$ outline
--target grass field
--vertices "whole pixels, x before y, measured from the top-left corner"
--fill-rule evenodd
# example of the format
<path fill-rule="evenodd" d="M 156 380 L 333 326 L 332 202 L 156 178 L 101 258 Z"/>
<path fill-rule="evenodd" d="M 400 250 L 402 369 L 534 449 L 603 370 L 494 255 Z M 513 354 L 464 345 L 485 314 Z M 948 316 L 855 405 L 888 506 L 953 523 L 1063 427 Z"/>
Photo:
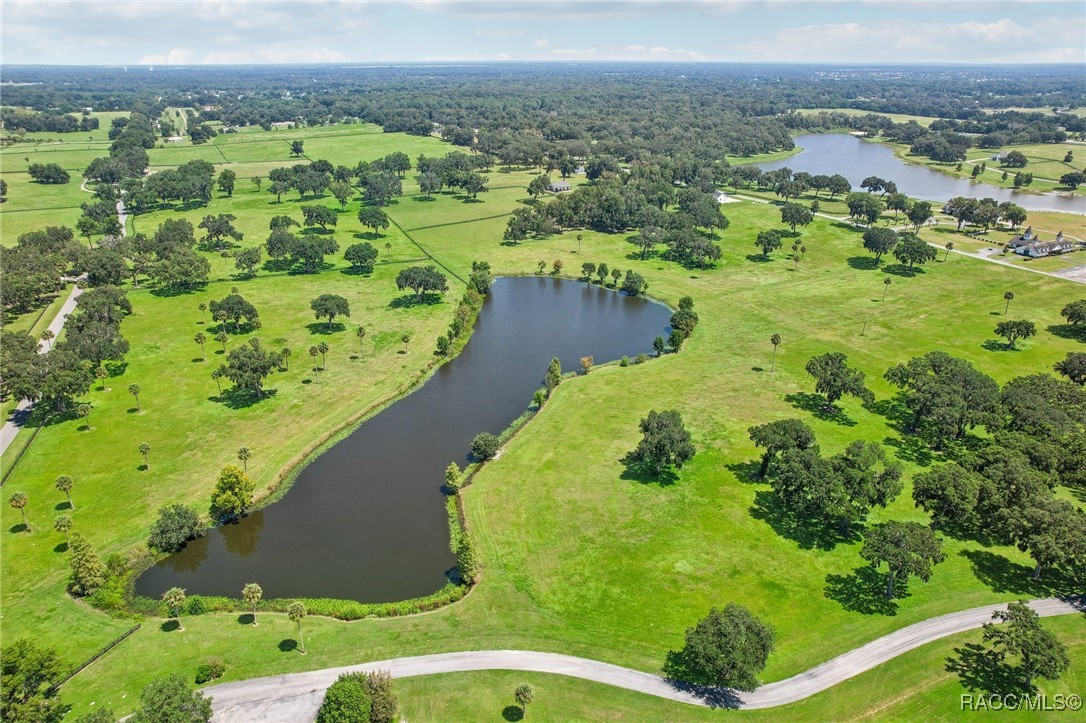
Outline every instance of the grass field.
<path fill-rule="evenodd" d="M 1081 170 L 1086 164 L 1086 148 L 1077 144 L 1035 144 L 1011 146 L 1001 149 L 970 149 L 960 171 L 956 164 L 937 162 L 923 156 L 911 154 L 908 145 L 873 139 L 892 148 L 897 156 L 907 162 L 926 166 L 935 170 L 960 178 L 971 178 L 974 166 L 986 163 L 986 169 L 978 176 L 978 180 L 1000 187 L 1012 189 L 1014 176 L 1018 172 L 1035 174 L 1032 185 L 1019 190 L 1038 192 L 1059 191 L 1063 193 L 1073 193 L 1059 184 L 1058 178 L 1073 170 Z M 990 159 L 1000 152 L 1018 150 L 1027 156 L 1029 163 L 1025 168 L 1002 168 L 998 162 Z M 1062 160 L 1068 151 L 1078 155 L 1070 164 Z M 1086 189 L 1081 186 L 1073 192 L 1081 195 Z M 1008 173 L 1007 179 L 1001 178 L 1004 171 Z"/>
<path fill-rule="evenodd" d="M 158 506 L 179 500 L 205 507 L 217 472 L 243 444 L 253 449 L 250 471 L 262 489 L 295 456 L 361 410 L 395 396 L 429 362 L 433 341 L 451 318 L 452 303 L 407 309 L 388 308 L 397 294 L 392 279 L 417 243 L 445 266 L 464 276 L 473 259 L 488 259 L 498 272 L 522 273 L 560 257 L 574 274 L 584 260 L 638 270 L 649 279 L 650 293 L 670 303 L 691 294 L 702 322 L 682 353 L 637 366 L 604 368 L 560 386 L 553 399 L 464 493 L 469 522 L 480 542 L 485 578 L 465 600 L 441 611 L 415 617 L 342 623 L 320 618 L 306 620 L 307 656 L 281 652 L 277 643 L 293 635 L 285 617 L 265 614 L 256 630 L 225 614 L 189 618 L 184 633 L 168 632 L 155 619 L 62 689 L 79 714 L 102 704 L 127 713 L 145 682 L 164 671 L 190 672 L 212 655 L 227 661 L 227 680 L 417 653 L 474 648 L 518 648 L 564 652 L 653 671 L 710 606 L 738 601 L 775 626 L 779 642 L 764 679 L 783 678 L 906 624 L 954 610 L 1062 589 L 1061 581 L 1032 584 L 1021 552 L 947 539 L 947 558 L 928 583 L 912 581 L 908 596 L 886 605 L 864 575 L 856 541 L 822 545 L 781 519 L 765 484 L 749 480 L 750 462 L 758 456 L 745 431 L 752 424 L 794 415 L 813 425 L 827 454 L 858 438 L 882 442 L 912 475 L 941 458 L 901 435 L 890 418 L 847 401 L 833 418 L 814 415 L 803 363 L 816 352 L 844 350 L 882 401 L 894 393 L 881 377 L 889 365 L 936 348 L 964 357 L 1000 381 L 1050 365 L 1080 344 L 1049 332 L 1064 304 L 1083 296 L 1082 286 L 962 257 L 930 265 L 911 277 L 892 267 L 870 268 L 857 230 L 821 217 L 802 234 L 809 251 L 796 271 L 779 251 L 766 263 L 752 244 L 758 229 L 781 226 L 776 207 L 747 202 L 723 206 L 733 224 L 722 236 L 724 260 L 716 270 L 687 270 L 656 258 L 641 261 L 624 235 L 576 232 L 513 246 L 501 245 L 504 218 L 527 194 L 502 185 L 525 185 L 532 172 L 490 173 L 493 191 L 470 204 L 448 193 L 426 203 L 406 195 L 387 211 L 411 236 L 389 228 L 393 263 L 379 265 L 370 279 L 343 273 L 342 258 L 320 275 L 233 279 L 232 263 L 215 255 L 212 282 L 205 291 L 170 298 L 132 289 L 134 313 L 121 328 L 133 347 L 117 374 L 87 396 L 95 408 L 86 432 L 82 420 L 66 419 L 44 429 L 5 487 L 29 493 L 33 534 L 15 532 L 17 512 L 4 506 L 3 535 L 4 639 L 31 633 L 74 665 L 131 625 L 70 600 L 63 591 L 67 570 L 61 537 L 48 524 L 63 504 L 51 481 L 61 473 L 76 477 L 74 523 L 104 554 L 138 547 Z M 268 379 L 275 394 L 251 406 L 230 395 L 220 402 L 210 376 L 220 346 L 209 342 L 207 363 L 191 337 L 204 326 L 196 304 L 225 295 L 233 285 L 262 312 L 262 340 L 294 349 L 289 370 Z M 638 420 L 652 409 L 678 408 L 693 434 L 699 453 L 671 485 L 626 479 L 620 459 L 636 442 Z M 267 218 L 297 206 L 241 182 L 234 196 L 185 215 L 234 212 L 250 246 L 267 236 Z M 658 711 L 638 696 L 548 677 L 540 685 L 568 699 L 551 719 L 608 717 L 610 710 L 578 712 L 594 699 L 617 710 Z M 992 350 L 993 331 L 1006 289 L 1042 332 L 1013 352 Z M 308 301 L 323 292 L 347 295 L 353 311 L 347 330 L 325 337 L 314 325 Z M 385 155 L 395 134 L 345 134 L 329 132 L 328 159 L 338 165 L 337 147 L 360 158 Z M 446 704 L 454 721 L 471 712 L 446 698 L 450 677 L 403 683 L 416 712 Z M 480 705 L 509 697 L 499 673 L 461 677 Z M 873 673 L 889 691 L 897 677 L 932 673 L 922 651 Z M 825 710 L 858 711 L 869 702 L 856 681 L 822 695 Z M 317 383 L 303 350 L 325 338 L 332 346 L 328 370 Z M 871 519 L 925 519 L 911 506 L 908 484 L 898 501 Z M 944 717 L 957 709 L 957 701 L 918 694 L 922 708 L 900 708 Z M 404 137 L 404 152 L 438 155 L 450 149 L 438 140 Z M 342 247 L 359 230 L 352 202 L 335 233 Z M 175 212 L 161 211 L 134 219 L 137 230 L 148 230 Z M 784 337 L 773 376 L 767 372 L 773 333 Z M 273 134 L 238 134 L 215 139 L 230 159 L 233 141 Z M 361 359 L 350 327 L 359 322 L 369 330 Z M 137 446 L 151 443 L 151 470 L 141 470 Z M 133 382 L 143 386 L 141 414 L 125 390 Z M 404 330 L 415 335 L 409 354 L 394 342 Z M 888 272 L 894 282 L 885 303 L 879 301 Z"/>
<path fill-rule="evenodd" d="M 937 118 L 928 116 L 923 116 L 893 113 L 875 113 L 889 118 L 895 123 L 904 123 L 914 119 L 919 124 L 925 127 L 929 126 Z M 801 109 L 797 110 L 798 113 L 806 115 L 815 115 L 822 112 L 831 113 L 840 113 L 845 115 L 854 117 L 867 115 L 873 112 L 869 111 L 848 108 L 842 109 L 819 108 L 817 109 Z"/>

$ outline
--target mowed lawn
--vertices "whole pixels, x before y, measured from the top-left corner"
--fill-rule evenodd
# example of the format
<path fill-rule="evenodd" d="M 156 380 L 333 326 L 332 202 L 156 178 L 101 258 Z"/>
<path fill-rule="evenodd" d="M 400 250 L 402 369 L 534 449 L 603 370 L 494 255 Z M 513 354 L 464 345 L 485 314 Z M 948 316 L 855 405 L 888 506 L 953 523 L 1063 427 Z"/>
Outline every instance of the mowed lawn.
<path fill-rule="evenodd" d="M 254 450 L 249 469 L 262 489 L 289 460 L 361 410 L 395 396 L 429 362 L 434 338 L 445 330 L 461 287 L 454 281 L 447 304 L 393 310 L 395 273 L 416 252 L 411 238 L 447 267 L 464 276 L 475 258 L 489 260 L 497 272 L 524 273 L 560 258 L 573 276 L 584 261 L 637 270 L 649 279 L 650 293 L 673 304 L 689 293 L 702 322 L 682 353 L 628 368 L 608 367 L 564 384 L 546 407 L 464 491 L 469 521 L 480 541 L 485 570 L 482 582 L 465 600 L 441 611 L 412 618 L 345 622 L 306 620 L 308 657 L 279 651 L 294 629 L 282 616 L 264 615 L 256 630 L 225 614 L 189 618 L 184 633 L 165 632 L 155 620 L 62 689 L 78 714 L 104 704 L 127 713 L 147 680 L 166 671 L 190 674 L 211 655 L 225 659 L 228 680 L 439 650 L 510 647 L 565 652 L 654 671 L 690 626 L 712 606 L 741 601 L 774 626 L 780 641 L 764 678 L 783 678 L 901 626 L 944 612 L 1051 591 L 1030 581 L 1024 555 L 947 539 L 947 558 L 928 583 L 912 581 L 908 597 L 886 606 L 861 574 L 857 542 L 818 546 L 777 516 L 767 486 L 748 477 L 757 454 L 745 431 L 752 424 L 795 415 L 814 426 L 825 453 L 835 453 L 855 438 L 882 442 L 913 473 L 941 459 L 900 434 L 886 417 L 846 400 L 841 416 L 816 418 L 803 365 L 812 354 L 839 349 L 864 370 L 880 401 L 894 395 L 881 376 L 890 365 L 936 348 L 964 357 L 999 380 L 1046 368 L 1080 344 L 1049 333 L 1065 303 L 1085 296 L 1075 284 L 963 258 L 932 264 L 911 278 L 897 273 L 882 303 L 884 270 L 866 269 L 858 230 L 820 218 L 802 236 L 808 252 L 796 271 L 780 251 L 764 262 L 752 243 L 759 228 L 781 227 L 776 207 L 748 202 L 723 206 L 733 225 L 721 236 L 726 258 L 716 270 L 685 269 L 657 258 L 641 260 L 625 236 L 577 231 L 515 246 L 501 244 L 505 218 L 434 227 L 436 223 L 507 214 L 528 195 L 515 188 L 494 190 L 472 205 L 447 194 L 425 203 L 404 195 L 388 213 L 411 237 L 390 228 L 374 245 L 394 244 L 389 264 L 379 264 L 371 278 L 343 274 L 342 249 L 359 232 L 356 200 L 341 216 L 336 267 L 310 277 L 262 272 L 253 280 L 233 279 L 232 259 L 212 256 L 214 281 L 205 291 L 170 298 L 132 290 L 135 312 L 121 328 L 133 345 L 124 370 L 88 395 L 95 408 L 87 431 L 73 418 L 45 428 L 6 486 L 29 494 L 33 534 L 16 533 L 18 513 L 5 505 L 3 518 L 4 639 L 33 634 L 74 665 L 130 625 L 73 602 L 63 592 L 67 569 L 61 536 L 51 531 L 51 518 L 65 507 L 51 483 L 61 473 L 76 477 L 74 523 L 104 554 L 138 547 L 159 505 L 181 500 L 205 508 L 218 470 L 244 445 Z M 209 342 L 206 364 L 191 336 L 204 328 L 196 305 L 225 295 L 233 285 L 261 311 L 261 340 L 295 350 L 288 371 L 269 378 L 273 397 L 233 410 L 218 400 L 210 375 L 219 345 Z M 625 478 L 621 458 L 637 443 L 637 421 L 653 408 L 682 411 L 700 452 L 670 485 Z M 246 246 L 264 241 L 271 214 L 300 214 L 295 197 L 279 204 L 246 181 L 233 196 L 183 214 L 196 221 L 206 213 L 236 212 Z M 1015 290 L 1015 308 L 1042 331 L 1011 353 L 991 346 L 1006 290 Z M 314 324 L 308 301 L 320 293 L 341 293 L 352 301 L 347 329 L 325 337 Z M 897 502 L 871 519 L 925 519 L 912 506 L 909 484 Z M 304 350 L 324 339 L 333 345 L 318 386 Z M 137 217 L 136 230 L 150 231 L 173 211 Z M 775 374 L 768 373 L 772 333 L 783 335 Z M 139 470 L 141 441 L 152 444 L 151 470 Z M 369 330 L 361 360 L 352 326 L 358 322 Z M 131 382 L 143 386 L 141 414 L 126 390 Z M 856 693 L 827 691 L 847 709 Z M 441 153 L 454 149 L 433 139 L 414 139 Z M 407 330 L 415 337 L 408 355 L 396 341 Z M 343 144 L 365 144 L 368 137 L 344 135 Z M 584 699 L 588 684 L 564 682 Z M 525 185 L 534 172 L 507 174 Z"/>

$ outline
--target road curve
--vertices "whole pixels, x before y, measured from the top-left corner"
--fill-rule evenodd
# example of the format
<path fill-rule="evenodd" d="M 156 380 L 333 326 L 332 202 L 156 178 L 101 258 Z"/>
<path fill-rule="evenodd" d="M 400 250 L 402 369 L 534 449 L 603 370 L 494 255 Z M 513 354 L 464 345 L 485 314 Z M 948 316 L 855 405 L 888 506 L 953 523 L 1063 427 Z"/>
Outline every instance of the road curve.
<path fill-rule="evenodd" d="M 763 686 L 752 693 L 706 690 L 676 684 L 657 675 L 567 655 L 517 650 L 469 651 L 390 659 L 351 666 L 260 678 L 212 686 L 203 690 L 213 698 L 214 721 L 221 723 L 234 722 L 313 721 L 327 687 L 344 672 L 387 670 L 395 677 L 401 677 L 483 670 L 515 670 L 556 674 L 580 678 L 693 705 L 747 708 L 769 708 L 800 701 L 913 649 L 946 636 L 976 628 L 991 620 L 992 612 L 1006 607 L 1001 603 L 943 615 L 917 623 L 880 638 L 793 677 Z M 1029 602 L 1042 617 L 1086 612 L 1083 599 L 1066 600 L 1047 598 Z"/>

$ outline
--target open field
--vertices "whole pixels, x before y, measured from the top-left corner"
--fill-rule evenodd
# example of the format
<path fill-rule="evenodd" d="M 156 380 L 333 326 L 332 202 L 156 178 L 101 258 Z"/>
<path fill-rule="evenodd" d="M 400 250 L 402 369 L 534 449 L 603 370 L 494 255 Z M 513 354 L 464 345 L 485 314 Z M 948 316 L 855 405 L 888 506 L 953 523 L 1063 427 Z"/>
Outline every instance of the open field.
<path fill-rule="evenodd" d="M 895 123 L 904 123 L 914 119 L 919 124 L 925 127 L 929 126 L 937 118 L 929 116 L 923 116 L 894 113 L 875 113 L 875 114 L 890 118 Z M 798 109 L 796 113 L 807 115 L 814 115 L 821 112 L 832 113 L 840 113 L 849 116 L 864 116 L 874 113 L 869 111 L 847 108 L 842 109 L 820 108 L 814 109 Z"/>
<path fill-rule="evenodd" d="M 1080 145 L 1067 143 L 1059 144 L 1038 144 L 1011 146 L 1001 149 L 970 149 L 960 171 L 956 164 L 937 162 L 923 156 L 911 154 L 908 145 L 877 139 L 871 139 L 893 149 L 895 154 L 905 162 L 921 165 L 960 178 L 971 178 L 974 166 L 985 162 L 987 166 L 977 179 L 995 186 L 1012 189 L 1016 172 L 1033 173 L 1035 177 L 1031 185 L 1020 190 L 1038 192 L 1058 191 L 1064 193 L 1073 193 L 1059 184 L 1059 177 L 1073 170 L 1080 170 L 1086 162 L 1086 149 Z M 997 152 L 1017 150 L 1028 156 L 1029 162 L 1025 168 L 1002 168 L 998 161 L 990 160 Z M 1068 151 L 1077 152 L 1079 156 L 1069 164 L 1062 160 Z M 1086 187 L 1080 186 L 1074 193 L 1083 194 Z M 1001 178 L 1004 171 L 1009 175 L 1006 179 Z"/>
<path fill-rule="evenodd" d="M 714 605 L 741 602 L 776 628 L 779 643 L 763 678 L 784 678 L 892 630 L 942 612 L 1066 590 L 1065 580 L 1030 581 L 1027 557 L 1015 550 L 946 538 L 947 559 L 928 582 L 910 581 L 907 596 L 887 604 L 864 574 L 857 541 L 826 542 L 787 524 L 764 483 L 750 479 L 750 462 L 759 456 L 745 432 L 751 424 L 795 415 L 811 425 L 828 454 L 856 439 L 876 440 L 907 467 L 907 478 L 943 458 L 902 435 L 884 407 L 845 402 L 839 415 L 816 414 L 803 365 L 812 354 L 841 349 L 863 371 L 880 401 L 894 394 L 881 375 L 892 364 L 936 348 L 961 356 L 1001 382 L 1029 370 L 1045 369 L 1081 343 L 1050 333 L 1064 304 L 1084 296 L 1079 285 L 966 258 L 931 264 L 911 276 L 889 263 L 873 269 L 856 229 L 820 217 L 802 233 L 809 251 L 797 270 L 778 252 L 763 262 L 752 243 L 759 228 L 781 227 L 776 207 L 746 201 L 722 207 L 733 224 L 720 236 L 725 258 L 717 269 L 691 271 L 655 258 L 640 260 L 626 236 L 580 231 L 513 246 L 501 245 L 505 218 L 471 221 L 510 212 L 524 199 L 529 170 L 503 174 L 493 169 L 490 192 L 472 204 L 445 193 L 432 202 L 403 196 L 387 212 L 411 235 L 389 228 L 392 264 L 379 264 L 371 278 L 343 274 L 342 249 L 359 228 L 352 201 L 335 232 L 341 247 L 332 267 L 312 277 L 261 272 L 252 280 L 233 279 L 232 261 L 212 255 L 214 281 L 205 290 L 172 298 L 131 289 L 134 314 L 121 326 L 133 349 L 103 390 L 92 389 L 91 431 L 74 418 L 48 425 L 5 486 L 29 493 L 33 534 L 13 532 L 18 512 L 3 508 L 4 637 L 34 635 L 75 665 L 131 625 L 68 599 L 62 539 L 47 523 L 64 505 L 51 483 L 59 473 L 76 477 L 74 523 L 104 555 L 138 547 L 159 505 L 177 501 L 206 506 L 216 473 L 243 444 L 253 448 L 251 473 L 261 490 L 292 457 L 365 407 L 394 397 L 431 359 L 432 343 L 451 318 L 453 304 L 391 309 L 399 263 L 415 257 L 412 239 L 461 276 L 475 259 L 489 260 L 497 272 L 522 273 L 560 257 L 574 276 L 584 260 L 637 270 L 649 279 L 650 293 L 672 304 L 691 294 L 702 322 L 681 353 L 628 368 L 610 366 L 563 384 L 548 405 L 463 492 L 470 525 L 479 539 L 485 572 L 479 587 L 458 604 L 420 617 L 349 622 L 306 620 L 307 657 L 279 649 L 294 629 L 282 615 L 262 615 L 259 628 L 239 624 L 236 614 L 189 617 L 181 634 L 153 619 L 115 650 L 63 687 L 77 714 L 105 705 L 129 713 L 144 683 L 165 671 L 191 672 L 211 655 L 225 659 L 229 680 L 401 655 L 471 648 L 520 648 L 561 652 L 657 671 L 667 651 L 681 644 L 682 632 Z M 228 393 L 220 400 L 209 374 L 221 347 L 210 341 L 204 363 L 192 334 L 206 330 L 196 304 L 225 295 L 233 285 L 262 312 L 259 336 L 274 348 L 294 348 L 289 370 L 268 379 L 275 394 L 253 405 Z M 872 708 L 865 684 L 901 697 L 901 712 L 943 717 L 957 711 L 957 683 L 941 671 L 946 649 L 932 647 L 819 696 L 821 708 L 845 716 Z M 636 444 L 638 420 L 651 409 L 680 409 L 699 452 L 670 485 L 643 481 L 625 472 L 620 458 Z M 539 714 L 557 719 L 598 717 L 584 705 L 673 714 L 687 710 L 582 683 L 539 676 Z M 292 199 L 279 204 L 246 181 L 229 200 L 217 196 L 205 210 L 156 212 L 134 219 L 137 230 L 150 230 L 165 217 L 233 212 L 249 246 L 266 238 L 268 217 L 300 205 Z M 459 680 L 487 707 L 508 697 L 505 673 L 404 681 L 405 711 L 445 710 L 453 721 L 472 712 L 446 699 Z M 1015 352 L 992 350 L 992 331 L 1008 288 L 1042 332 Z M 333 163 L 390 152 L 394 134 L 329 134 L 324 156 Z M 353 311 L 346 330 L 325 337 L 307 306 L 319 292 L 347 295 Z M 1046 621 L 1076 647 L 1073 683 L 1083 676 L 1081 621 Z M 926 518 L 912 507 L 909 482 L 898 500 L 870 520 Z M 332 344 L 328 370 L 317 381 L 303 349 L 324 339 Z M 405 137 L 401 150 L 437 155 L 453 149 L 435 139 Z M 784 337 L 773 376 L 767 372 L 773 333 Z M 359 322 L 369 330 L 360 360 L 351 327 Z M 151 443 L 151 470 L 141 470 L 137 444 Z M 143 386 L 141 414 L 125 390 L 133 382 Z M 216 138 L 226 157 L 241 134 Z M 547 713 L 544 691 L 569 703 Z M 414 334 L 409 354 L 398 354 L 403 331 Z M 893 280 L 886 302 L 879 302 L 887 275 Z M 463 289 L 451 278 L 450 302 Z"/>

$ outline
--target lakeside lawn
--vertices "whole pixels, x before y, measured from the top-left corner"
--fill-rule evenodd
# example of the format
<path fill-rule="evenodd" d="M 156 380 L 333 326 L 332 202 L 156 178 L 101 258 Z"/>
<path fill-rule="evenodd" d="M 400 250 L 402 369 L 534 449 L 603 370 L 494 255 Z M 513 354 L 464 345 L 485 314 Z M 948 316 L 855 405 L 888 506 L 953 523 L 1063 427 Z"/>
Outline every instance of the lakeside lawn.
<path fill-rule="evenodd" d="M 497 273 L 524 273 L 560 257 L 572 276 L 585 261 L 635 269 L 649 280 L 649 293 L 672 304 L 691 294 L 702 322 L 682 352 L 630 368 L 606 367 L 563 384 L 545 408 L 464 491 L 469 522 L 480 543 L 485 575 L 476 590 L 453 606 L 423 616 L 344 623 L 319 618 L 305 621 L 307 657 L 279 646 L 294 630 L 283 615 L 262 614 L 259 628 L 241 625 L 236 614 L 188 617 L 182 634 L 154 620 L 62 689 L 77 715 L 105 705 L 129 713 L 143 685 L 164 671 L 190 673 L 210 656 L 223 657 L 229 680 L 419 653 L 476 648 L 519 648 L 563 652 L 655 671 L 686 630 L 712 606 L 739 601 L 776 628 L 779 643 L 763 678 L 787 677 L 892 630 L 934 615 L 993 602 L 1066 590 L 1060 577 L 1033 584 L 1026 557 L 1015 550 L 946 538 L 947 559 L 928 582 L 910 581 L 907 596 L 888 604 L 863 570 L 856 541 L 827 541 L 782 519 L 766 484 L 750 479 L 750 463 L 759 456 L 745 432 L 753 424 L 794 415 L 814 427 L 825 453 L 836 453 L 854 438 L 878 441 L 913 474 L 942 459 L 902 433 L 884 407 L 842 402 L 840 415 L 821 414 L 802 364 L 813 354 L 840 349 L 865 373 L 880 402 L 894 395 L 881 376 L 890 365 L 937 348 L 965 358 L 1001 382 L 1030 370 L 1044 369 L 1083 344 L 1050 333 L 1064 304 L 1084 296 L 1080 285 L 965 258 L 933 263 L 911 275 L 889 261 L 874 269 L 859 240 L 863 230 L 819 217 L 801 236 L 809 250 L 796 271 L 781 251 L 764 261 L 752 243 L 759 228 L 783 228 L 773 205 L 743 202 L 721 207 L 733 224 L 720 236 L 725 258 L 715 269 L 685 269 L 656 257 L 641 260 L 626 236 L 579 231 L 514 246 L 501 244 L 504 217 L 412 231 L 409 236 L 444 265 L 464 276 L 475 258 L 489 260 Z M 121 327 L 133 346 L 122 371 L 87 396 L 96 407 L 86 432 L 82 420 L 66 419 L 45 428 L 6 486 L 29 493 L 33 534 L 13 532 L 19 512 L 3 507 L 4 638 L 33 635 L 75 665 L 129 626 L 66 597 L 63 538 L 49 527 L 64 498 L 51 485 L 59 473 L 75 476 L 76 525 L 104 555 L 138 547 L 159 505 L 179 501 L 205 508 L 218 470 L 245 444 L 253 450 L 249 471 L 262 489 L 293 456 L 363 408 L 395 396 L 430 361 L 433 341 L 445 329 L 462 288 L 452 278 L 448 304 L 389 309 L 398 294 L 392 280 L 414 244 L 392 226 L 393 264 L 379 264 L 370 279 L 343 273 L 342 248 L 359 228 L 354 200 L 335 231 L 341 247 L 328 271 L 308 277 L 261 272 L 252 280 L 235 280 L 232 261 L 212 254 L 214 281 L 203 291 L 171 298 L 131 289 L 134 313 Z M 260 310 L 265 342 L 294 349 L 289 370 L 268 379 L 276 394 L 255 404 L 219 402 L 210 374 L 219 344 L 208 342 L 206 364 L 191 336 L 204 330 L 196 304 L 224 296 L 233 285 Z M 636 444 L 638 420 L 652 408 L 681 410 L 699 453 L 668 485 L 627 474 L 619 459 Z M 448 194 L 426 203 L 406 195 L 386 210 L 407 229 L 511 212 L 528 194 L 515 188 L 535 174 L 492 171 L 492 190 L 473 205 Z M 269 217 L 301 204 L 275 200 L 246 182 L 228 199 L 216 196 L 208 207 L 188 212 L 159 211 L 134 219 L 136 229 L 149 230 L 166 217 L 235 212 L 247 246 L 265 239 Z M 1042 331 L 1013 353 L 990 345 L 1007 289 L 1016 292 L 1014 305 Z M 571 707 L 555 709 L 554 720 L 596 698 L 616 707 L 654 705 L 635 695 L 549 678 L 539 686 L 570 691 Z M 352 318 L 331 340 L 315 330 L 308 302 L 319 293 L 340 293 L 351 300 Z M 861 678 L 821 695 L 826 710 L 863 712 Z M 891 663 L 873 672 L 901 697 L 896 677 L 942 668 L 916 651 L 922 662 Z M 424 711 L 446 698 L 448 676 L 418 683 L 410 710 Z M 909 482 L 896 502 L 870 520 L 926 518 L 912 506 Z M 304 350 L 324 338 L 334 349 L 318 385 Z M 480 673 L 467 683 L 484 703 L 507 692 L 481 692 L 503 682 Z M 918 699 L 938 717 L 957 710 L 957 696 Z M 388 134 L 342 134 L 340 144 L 386 143 Z M 784 337 L 772 376 L 767 372 L 773 333 Z M 141 470 L 136 446 L 151 442 L 151 470 Z M 361 360 L 352 327 L 359 322 L 369 330 Z M 129 383 L 141 384 L 143 413 L 134 413 Z M 410 354 L 402 355 L 395 341 L 404 330 L 414 335 Z M 454 149 L 433 139 L 418 139 L 437 155 Z M 886 276 L 893 280 L 885 303 L 880 301 Z M 470 712 L 453 706 L 451 720 Z M 1073 656 L 1081 672 L 1082 644 Z"/>

